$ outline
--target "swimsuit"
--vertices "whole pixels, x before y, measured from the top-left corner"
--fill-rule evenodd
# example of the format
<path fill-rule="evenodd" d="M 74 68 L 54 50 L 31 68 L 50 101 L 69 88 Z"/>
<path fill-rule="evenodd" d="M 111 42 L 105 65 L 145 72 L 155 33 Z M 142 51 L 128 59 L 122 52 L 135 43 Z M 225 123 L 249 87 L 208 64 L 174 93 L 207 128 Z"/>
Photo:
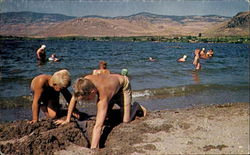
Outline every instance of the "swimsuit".
<path fill-rule="evenodd" d="M 38 103 L 39 105 L 43 105 L 48 106 L 48 103 L 49 101 L 53 103 L 53 106 L 57 108 L 60 107 L 59 104 L 59 98 L 60 92 L 57 92 L 53 89 L 55 88 L 48 87 L 50 88 L 45 88 L 45 89 L 42 93 L 39 99 Z M 32 91 L 32 94 L 34 98 L 34 91 Z"/>
<path fill-rule="evenodd" d="M 132 98 L 132 94 L 130 82 L 129 83 L 128 77 L 124 76 L 124 81 L 123 85 L 120 89 L 112 98 L 109 104 L 110 104 L 112 108 L 114 104 L 120 105 L 119 106 L 124 108 L 121 109 L 125 111 L 124 107 L 125 108 L 126 106 L 124 105 L 130 105 L 131 103 Z"/>
<path fill-rule="evenodd" d="M 45 51 L 41 53 L 39 53 L 40 59 L 37 57 L 37 60 L 44 61 L 46 61 L 46 55 Z"/>
<path fill-rule="evenodd" d="M 124 105 L 126 105 L 131 104 L 132 94 L 130 82 L 129 83 L 128 76 L 127 78 L 125 75 L 124 80 L 125 78 L 123 88 L 124 101 Z"/>

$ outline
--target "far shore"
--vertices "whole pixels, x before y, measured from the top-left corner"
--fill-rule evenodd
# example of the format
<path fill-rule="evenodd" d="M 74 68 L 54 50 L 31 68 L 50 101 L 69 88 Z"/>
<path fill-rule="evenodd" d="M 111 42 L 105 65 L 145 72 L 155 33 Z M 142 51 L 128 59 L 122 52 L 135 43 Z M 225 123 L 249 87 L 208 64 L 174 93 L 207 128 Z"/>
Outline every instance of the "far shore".
<path fill-rule="evenodd" d="M 81 36 L 71 36 L 51 37 L 28 37 L 8 36 L 0 36 L 0 40 L 74 40 L 95 41 L 121 41 L 140 42 L 144 42 L 148 41 L 153 42 L 174 42 L 195 43 L 240 43 L 249 44 L 250 42 L 250 37 L 248 36 L 219 36 L 213 37 L 193 36 L 99 36 L 95 37 Z"/>

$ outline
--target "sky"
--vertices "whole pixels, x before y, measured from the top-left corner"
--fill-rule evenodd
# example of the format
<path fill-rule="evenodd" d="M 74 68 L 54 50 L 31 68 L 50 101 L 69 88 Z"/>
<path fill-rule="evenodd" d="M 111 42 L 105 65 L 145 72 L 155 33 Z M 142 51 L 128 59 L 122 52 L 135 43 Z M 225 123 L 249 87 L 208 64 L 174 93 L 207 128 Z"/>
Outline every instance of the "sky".
<path fill-rule="evenodd" d="M 162 15 L 174 15 L 178 16 L 195 15 L 218 15 L 231 17 L 235 15 L 240 12 L 249 11 L 249 0 L 0 0 L 0 12 L 13 12 L 26 11 L 46 13 L 51 13 L 62 14 L 70 16 L 75 16 L 80 17 L 90 15 L 95 15 L 111 17 L 123 16 L 127 16 L 138 13 L 143 12 L 147 12 Z"/>

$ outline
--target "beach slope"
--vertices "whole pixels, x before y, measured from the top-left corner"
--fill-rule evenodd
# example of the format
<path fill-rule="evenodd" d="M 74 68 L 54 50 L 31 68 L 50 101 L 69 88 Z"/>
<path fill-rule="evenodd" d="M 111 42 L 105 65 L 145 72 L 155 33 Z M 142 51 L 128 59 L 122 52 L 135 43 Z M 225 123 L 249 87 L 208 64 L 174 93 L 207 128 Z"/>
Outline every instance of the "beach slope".
<path fill-rule="evenodd" d="M 43 121 L 36 128 L 32 127 L 26 126 L 26 134 L 20 130 L 18 134 L 12 127 L 12 132 L 7 132 L 15 123 L 20 123 L 16 128 L 23 126 L 24 122 L 4 123 L 0 125 L 0 151 L 5 154 L 27 153 L 32 154 L 40 153 L 51 154 L 125 154 L 184 154 L 250 154 L 249 143 L 249 103 L 230 103 L 230 104 L 207 106 L 209 107 L 200 107 L 185 109 L 180 109 L 159 111 L 149 112 L 147 116 L 143 118 L 138 118 L 130 123 L 123 123 L 114 125 L 106 124 L 105 135 L 102 141 L 104 148 L 95 150 L 88 149 L 90 136 L 93 127 L 94 121 L 82 122 L 72 122 L 64 126 L 55 127 L 49 120 Z M 83 126 L 87 127 L 85 131 L 79 131 Z M 44 127 L 45 122 L 50 122 L 46 127 Z M 28 134 L 28 129 L 30 133 Z"/>

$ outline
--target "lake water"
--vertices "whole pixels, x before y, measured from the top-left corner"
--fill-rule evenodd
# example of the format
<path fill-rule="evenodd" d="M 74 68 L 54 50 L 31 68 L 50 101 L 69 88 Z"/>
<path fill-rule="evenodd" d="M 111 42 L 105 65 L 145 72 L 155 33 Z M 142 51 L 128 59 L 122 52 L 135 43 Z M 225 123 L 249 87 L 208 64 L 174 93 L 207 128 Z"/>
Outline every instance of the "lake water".
<path fill-rule="evenodd" d="M 40 74 L 52 74 L 56 71 L 65 68 L 69 70 L 72 77 L 72 81 L 81 76 L 92 73 L 92 70 L 98 68 L 98 62 L 102 60 L 106 61 L 112 73 L 120 73 L 122 68 L 128 68 L 133 92 L 133 100 L 139 102 L 150 110 L 156 110 L 180 108 L 213 104 L 221 104 L 231 102 L 249 102 L 249 45 L 245 44 L 209 43 L 176 43 L 154 42 L 110 42 L 47 40 L 35 40 L 33 41 L 0 41 L 0 107 L 6 107 L 2 104 L 12 104 L 20 101 L 20 99 L 30 96 L 30 83 L 32 78 Z M 8 108 L 0 109 L 0 121 L 7 120 L 11 120 L 27 118 L 31 119 L 31 107 L 24 106 L 31 103 L 22 103 L 19 107 L 14 109 Z M 192 64 L 194 48 L 204 48 L 208 49 L 213 48 L 215 53 L 213 58 L 206 60 L 201 60 L 202 69 L 199 71 L 194 71 L 194 67 Z M 36 51 L 43 43 L 47 46 L 46 51 L 48 57 L 54 52 L 62 61 L 54 63 L 48 62 L 42 65 L 38 64 L 36 58 Z M 186 62 L 179 64 L 176 60 L 185 54 L 188 56 Z M 150 56 L 158 60 L 154 62 L 147 61 Z"/>

